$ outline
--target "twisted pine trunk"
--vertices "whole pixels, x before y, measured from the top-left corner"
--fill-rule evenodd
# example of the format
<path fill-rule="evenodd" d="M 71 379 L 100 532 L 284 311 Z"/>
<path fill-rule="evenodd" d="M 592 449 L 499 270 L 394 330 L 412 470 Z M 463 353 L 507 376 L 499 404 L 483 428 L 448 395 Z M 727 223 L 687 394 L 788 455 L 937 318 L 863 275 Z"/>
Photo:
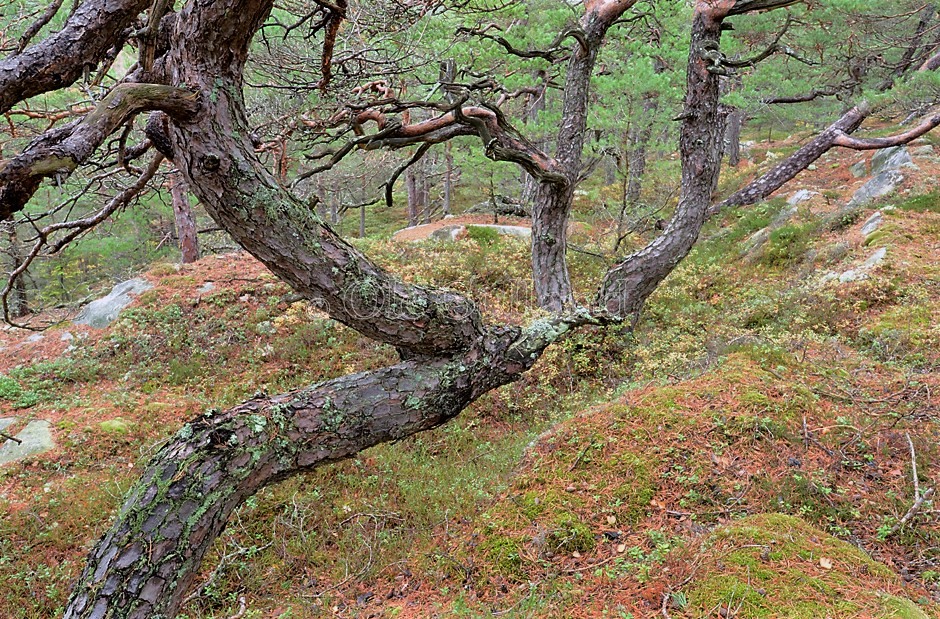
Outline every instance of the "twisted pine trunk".
<path fill-rule="evenodd" d="M 186 424 L 162 448 L 127 495 L 116 522 L 92 552 L 64 615 L 65 619 L 115 617 L 145 619 L 175 616 L 204 556 L 236 508 L 263 487 L 291 475 L 349 457 L 370 446 L 436 427 L 454 417 L 479 395 L 518 376 L 531 362 L 508 350 L 520 332 L 507 330 L 491 333 L 481 347 L 449 359 L 404 362 L 376 371 L 346 376 L 307 389 L 273 397 L 257 397 L 224 412 L 210 411 Z"/>

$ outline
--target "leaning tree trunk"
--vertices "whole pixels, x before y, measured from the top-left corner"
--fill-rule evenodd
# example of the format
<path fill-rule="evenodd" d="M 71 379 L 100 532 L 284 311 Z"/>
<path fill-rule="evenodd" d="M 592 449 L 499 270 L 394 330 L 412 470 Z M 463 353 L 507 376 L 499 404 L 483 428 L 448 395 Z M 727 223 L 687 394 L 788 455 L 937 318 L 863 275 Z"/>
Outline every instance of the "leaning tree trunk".
<path fill-rule="evenodd" d="M 712 214 L 723 208 L 756 203 L 774 192 L 835 146 L 836 139 L 841 135 L 853 133 L 871 113 L 871 108 L 864 104 L 852 108 L 825 130 L 769 171 L 733 194 L 711 209 Z"/>
<path fill-rule="evenodd" d="M 521 338 L 519 329 L 502 329 L 489 333 L 476 348 L 450 358 L 403 362 L 377 371 L 345 376 L 314 387 L 274 397 L 256 398 L 224 412 L 211 411 L 189 422 L 156 454 L 135 486 L 128 493 L 116 522 L 91 554 L 66 611 L 64 619 L 117 617 L 139 619 L 175 616 L 212 541 L 220 534 L 234 509 L 261 488 L 292 475 L 347 458 L 371 446 L 435 427 L 454 417 L 479 395 L 516 378 L 535 361 L 548 339 L 536 334 Z M 558 334 L 565 328 L 556 324 Z"/>
<path fill-rule="evenodd" d="M 718 96 L 717 77 L 705 69 L 703 40 L 719 40 L 721 19 L 710 0 L 696 3 L 686 105 L 680 142 L 685 186 L 677 212 L 663 236 L 607 273 L 599 301 L 608 311 L 594 316 L 584 308 L 550 320 L 536 321 L 527 328 L 483 326 L 477 307 L 457 294 L 405 284 L 392 278 L 332 232 L 313 211 L 286 192 L 259 162 L 251 145 L 240 85 L 248 44 L 270 10 L 270 2 L 218 1 L 186 4 L 180 12 L 176 35 L 179 39 L 166 58 L 167 79 L 198 91 L 203 107 L 194 115 L 171 128 L 171 143 L 185 178 L 212 217 L 276 274 L 307 297 L 318 299 L 330 315 L 368 336 L 397 346 L 404 360 L 394 366 L 337 379 L 289 394 L 256 398 L 225 412 L 211 411 L 185 425 L 155 456 L 130 492 L 113 525 L 92 552 L 65 611 L 66 619 L 163 618 L 175 615 L 205 553 L 235 508 L 258 489 L 294 474 L 348 457 L 379 442 L 399 439 L 446 422 L 481 395 L 520 376 L 538 359 L 544 348 L 577 325 L 616 322 L 639 308 L 658 282 L 683 258 L 699 233 L 718 171 L 720 135 L 715 126 Z M 589 3 L 612 24 L 626 5 L 620 0 Z M 564 209 L 549 211 L 564 217 Z"/>

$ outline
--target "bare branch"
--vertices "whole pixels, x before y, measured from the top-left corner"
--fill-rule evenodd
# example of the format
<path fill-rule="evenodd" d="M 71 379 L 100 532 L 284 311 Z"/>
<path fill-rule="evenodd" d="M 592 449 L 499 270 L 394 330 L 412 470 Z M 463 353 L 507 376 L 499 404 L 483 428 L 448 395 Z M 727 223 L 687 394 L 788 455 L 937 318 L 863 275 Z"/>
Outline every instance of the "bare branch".
<path fill-rule="evenodd" d="M 68 19 L 60 31 L 23 51 L 0 61 L 0 113 L 5 112 L 18 102 L 42 93 L 69 85 L 86 74 L 89 68 L 93 68 L 114 48 L 120 49 L 129 27 L 140 13 L 148 6 L 151 0 L 123 0 L 109 3 L 82 2 Z"/>
<path fill-rule="evenodd" d="M 804 0 L 737 0 L 727 14 L 728 17 L 758 11 L 772 10 L 789 6 L 802 2 Z"/>
<path fill-rule="evenodd" d="M 569 35 L 578 38 L 580 42 L 584 35 L 573 29 L 566 29 L 554 40 L 547 50 L 520 50 L 502 36 L 489 34 L 489 30 L 493 29 L 500 31 L 500 27 L 492 23 L 482 28 L 474 28 L 460 27 L 456 30 L 456 34 L 466 34 L 495 42 L 501 46 L 511 55 L 526 59 L 540 58 L 550 63 L 556 62 L 568 51 L 560 46 Z"/>
<path fill-rule="evenodd" d="M 916 458 L 916 452 L 911 438 L 909 433 L 905 433 L 909 447 L 911 459 L 912 477 L 914 493 L 914 500 L 910 508 L 905 514 L 884 536 L 889 537 L 895 534 L 913 518 L 921 509 L 925 501 L 929 500 L 934 493 L 935 488 L 930 488 L 921 494 L 919 486 Z"/>
<path fill-rule="evenodd" d="M 64 0 L 53 0 L 38 20 L 29 26 L 20 38 L 16 53 L 21 53 L 36 35 L 45 25 L 49 23 L 58 11 Z"/>
<path fill-rule="evenodd" d="M 838 93 L 838 89 L 834 88 L 826 88 L 824 89 L 815 89 L 808 93 L 799 95 L 771 97 L 763 99 L 761 102 L 768 105 L 777 104 L 790 104 L 807 102 L 812 101 L 818 98 L 833 96 Z"/>
<path fill-rule="evenodd" d="M 113 198 L 101 209 L 92 215 L 81 219 L 51 224 L 39 230 L 34 245 L 23 261 L 10 273 L 6 284 L 0 294 L 4 322 L 14 327 L 32 330 L 42 330 L 46 327 L 38 327 L 14 322 L 10 314 L 9 297 L 15 288 L 16 280 L 25 274 L 29 267 L 48 245 L 48 254 L 55 254 L 83 233 L 93 228 L 104 221 L 119 209 L 125 206 L 144 189 L 149 181 L 155 176 L 164 158 L 162 154 L 157 154 L 143 173 L 137 178 L 135 182 Z M 70 230 L 67 234 L 49 246 L 48 242 L 50 235 L 59 230 Z"/>
<path fill-rule="evenodd" d="M 403 173 L 423 157 L 431 147 L 433 143 L 424 143 L 419 146 L 414 155 L 392 173 L 389 179 L 385 184 L 385 200 L 388 207 L 393 207 L 393 195 L 392 195 L 394 184 L 399 177 Z"/>
<path fill-rule="evenodd" d="M 318 86 L 321 91 L 325 93 L 328 87 L 332 77 L 332 62 L 336 39 L 340 27 L 343 21 L 346 18 L 347 0 L 337 0 L 335 5 L 328 5 L 329 14 L 326 19 L 325 24 L 326 32 L 324 38 L 323 49 L 321 61 L 321 79 Z"/>
<path fill-rule="evenodd" d="M 856 150 L 876 150 L 906 144 L 920 137 L 940 125 L 940 114 L 935 114 L 908 131 L 892 136 L 881 138 L 859 138 L 853 137 L 844 132 L 838 134 L 833 141 L 833 145 Z"/>

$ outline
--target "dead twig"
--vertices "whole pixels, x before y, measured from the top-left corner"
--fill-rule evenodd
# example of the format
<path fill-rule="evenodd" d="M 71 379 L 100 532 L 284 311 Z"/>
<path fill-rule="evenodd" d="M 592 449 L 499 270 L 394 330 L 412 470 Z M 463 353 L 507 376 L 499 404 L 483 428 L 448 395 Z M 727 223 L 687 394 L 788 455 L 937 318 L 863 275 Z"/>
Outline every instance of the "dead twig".
<path fill-rule="evenodd" d="M 0 432 L 0 438 L 13 441 L 17 443 L 18 444 L 22 444 L 22 440 L 19 439 L 13 436 L 7 434 L 3 432 Z"/>
<path fill-rule="evenodd" d="M 914 494 L 914 500 L 912 505 L 902 518 L 893 526 L 885 536 L 886 538 L 895 534 L 913 518 L 918 513 L 925 502 L 933 495 L 935 488 L 929 488 L 923 493 L 920 492 L 916 460 L 916 452 L 911 438 L 909 433 L 905 433 L 906 438 L 910 449 Z"/>
<path fill-rule="evenodd" d="M 237 613 L 229 617 L 228 619 L 241 619 L 245 615 L 246 611 L 246 600 L 245 596 L 241 596 L 238 598 L 239 604 L 239 609 Z"/>

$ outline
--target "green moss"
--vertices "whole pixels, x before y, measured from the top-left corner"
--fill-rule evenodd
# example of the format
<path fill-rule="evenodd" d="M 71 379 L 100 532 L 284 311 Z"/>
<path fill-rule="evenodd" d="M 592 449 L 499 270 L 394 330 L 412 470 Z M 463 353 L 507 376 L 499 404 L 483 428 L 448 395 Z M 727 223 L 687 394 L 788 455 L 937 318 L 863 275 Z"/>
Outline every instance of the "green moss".
<path fill-rule="evenodd" d="M 524 579 L 525 575 L 522 569 L 522 559 L 521 554 L 522 544 L 519 540 L 503 535 L 495 535 L 487 538 L 480 544 L 479 548 L 488 564 L 493 565 L 501 576 L 511 580 L 520 581 Z"/>
<path fill-rule="evenodd" d="M 897 576 L 886 566 L 875 561 L 854 546 L 833 537 L 797 518 L 780 514 L 764 514 L 745 518 L 730 526 L 716 530 L 701 546 L 703 568 L 689 593 L 690 607 L 705 611 L 721 607 L 737 610 L 736 617 L 786 617 L 812 619 L 823 616 L 875 616 L 879 612 L 890 613 L 876 616 L 921 617 L 916 606 L 908 600 L 876 594 L 879 590 L 899 584 Z"/>
<path fill-rule="evenodd" d="M 590 528 L 575 515 L 570 513 L 562 513 L 557 517 L 554 527 L 546 538 L 546 542 L 549 548 L 556 552 L 585 552 L 594 548 L 596 541 Z"/>
<path fill-rule="evenodd" d="M 467 233 L 468 237 L 482 247 L 489 247 L 498 244 L 500 240 L 500 235 L 498 231 L 492 228 L 470 225 L 472 226 L 467 226 Z"/>
<path fill-rule="evenodd" d="M 940 347 L 940 331 L 932 321 L 932 300 L 928 298 L 923 300 L 910 298 L 907 303 L 891 308 L 880 315 L 874 323 L 860 329 L 858 337 L 862 345 L 870 350 L 881 359 L 887 361 L 902 361 L 914 367 L 921 367 L 930 363 L 930 355 Z"/>
<path fill-rule="evenodd" d="M 122 418 L 118 417 L 113 419 L 101 422 L 99 426 L 103 431 L 109 434 L 125 434 L 129 432 L 131 428 L 131 423 Z"/>
<path fill-rule="evenodd" d="M 811 233 L 816 229 L 814 225 L 792 223 L 779 227 L 771 232 L 769 237 L 762 249 L 758 261 L 762 265 L 773 267 L 785 267 L 793 264 L 801 260 L 807 252 Z"/>
<path fill-rule="evenodd" d="M 927 212 L 940 213 L 940 189 L 929 193 L 907 199 L 906 201 L 897 204 L 897 208 L 904 210 L 918 212 Z"/>
<path fill-rule="evenodd" d="M 884 613 L 880 617 L 884 619 L 894 618 L 901 619 L 929 619 L 927 614 L 918 607 L 915 603 L 910 600 L 887 594 L 881 594 Z"/>
<path fill-rule="evenodd" d="M 616 469 L 615 476 L 623 481 L 612 493 L 615 499 L 614 507 L 619 521 L 628 524 L 634 524 L 640 522 L 646 515 L 647 509 L 657 490 L 653 473 L 658 466 L 658 462 L 653 462 L 631 453 L 625 453 L 614 459 L 608 461 L 606 465 Z"/>

